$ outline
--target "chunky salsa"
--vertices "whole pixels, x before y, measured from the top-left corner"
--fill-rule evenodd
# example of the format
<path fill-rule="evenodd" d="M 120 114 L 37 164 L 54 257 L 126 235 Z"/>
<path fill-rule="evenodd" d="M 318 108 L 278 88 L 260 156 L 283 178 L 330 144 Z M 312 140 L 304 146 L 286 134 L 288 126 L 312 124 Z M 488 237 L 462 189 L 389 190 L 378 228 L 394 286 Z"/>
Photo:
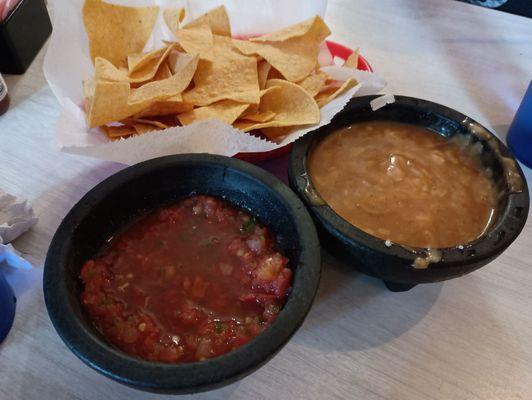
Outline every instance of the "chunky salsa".
<path fill-rule="evenodd" d="M 220 199 L 208 196 L 193 196 L 170 206 L 162 208 L 136 222 L 112 241 L 111 246 L 97 257 L 86 262 L 81 271 L 80 277 L 84 285 L 81 300 L 84 307 L 100 332 L 112 343 L 126 353 L 145 359 L 169 363 L 198 361 L 224 354 L 246 343 L 273 323 L 285 301 L 291 286 L 292 272 L 287 266 L 288 260 L 276 248 L 274 235 L 247 213 Z"/>

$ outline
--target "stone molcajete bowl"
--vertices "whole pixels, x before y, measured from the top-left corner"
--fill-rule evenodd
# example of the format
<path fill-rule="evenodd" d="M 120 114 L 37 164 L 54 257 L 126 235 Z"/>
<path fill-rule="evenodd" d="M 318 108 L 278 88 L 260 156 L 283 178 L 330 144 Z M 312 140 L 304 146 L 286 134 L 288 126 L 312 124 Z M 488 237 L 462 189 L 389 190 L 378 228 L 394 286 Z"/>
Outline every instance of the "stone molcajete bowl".
<path fill-rule="evenodd" d="M 476 270 L 496 258 L 515 240 L 525 224 L 529 208 L 529 193 L 523 173 L 511 153 L 499 139 L 476 121 L 450 108 L 424 100 L 401 96 L 395 96 L 395 102 L 373 111 L 369 102 L 378 96 L 365 96 L 352 99 L 344 109 L 330 123 L 297 141 L 292 148 L 289 166 L 289 178 L 291 187 L 298 193 L 308 207 L 318 226 L 322 245 L 363 273 L 382 279 L 391 291 L 406 291 L 417 284 L 441 281 L 458 277 Z M 450 248 L 434 249 L 412 248 L 400 245 L 387 243 L 383 240 L 370 235 L 352 225 L 338 215 L 322 200 L 312 184 L 312 180 L 307 171 L 307 158 L 317 143 L 332 132 L 355 123 L 374 120 L 395 121 L 424 127 L 447 138 L 462 134 L 472 144 L 479 142 L 482 147 L 481 162 L 493 171 L 493 178 L 500 193 L 494 221 L 483 235 L 473 242 Z"/>
<path fill-rule="evenodd" d="M 277 353 L 301 325 L 310 308 L 318 287 L 321 265 L 318 237 L 310 216 L 302 203 L 290 189 L 270 174 L 246 162 L 225 157 L 202 154 L 161 157 L 125 169 L 105 180 L 90 191 L 75 205 L 62 222 L 53 239 L 48 252 L 44 272 L 44 293 L 48 312 L 55 329 L 69 348 L 84 362 L 104 375 L 126 385 L 148 391 L 179 394 L 210 390 L 233 382 L 256 370 Z M 247 210 L 276 234 L 278 248 L 289 258 L 294 274 L 291 292 L 276 321 L 262 333 L 244 345 L 226 354 L 199 362 L 168 364 L 147 361 L 129 356 L 108 343 L 96 329 L 82 308 L 80 300 L 82 285 L 78 275 L 85 261 L 95 256 L 109 238 L 139 215 L 192 194 L 204 194 L 222 197 L 234 204 Z"/>

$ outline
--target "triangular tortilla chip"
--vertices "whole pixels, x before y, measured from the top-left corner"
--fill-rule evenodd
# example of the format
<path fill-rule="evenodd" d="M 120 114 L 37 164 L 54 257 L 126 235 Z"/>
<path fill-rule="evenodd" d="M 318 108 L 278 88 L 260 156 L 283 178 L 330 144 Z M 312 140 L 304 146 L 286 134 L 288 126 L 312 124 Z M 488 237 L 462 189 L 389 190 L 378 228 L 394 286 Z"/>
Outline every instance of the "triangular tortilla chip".
<path fill-rule="evenodd" d="M 232 124 L 244 112 L 248 106 L 248 104 L 239 103 L 231 100 L 223 100 L 207 106 L 196 108 L 189 112 L 181 114 L 177 117 L 182 125 L 187 125 L 197 121 L 216 118 L 228 124 Z"/>
<path fill-rule="evenodd" d="M 328 27 L 320 16 L 316 16 L 305 21 L 271 33 L 249 39 L 251 42 L 267 42 L 284 41 L 298 37 L 304 36 L 310 34 L 320 38 L 320 42 L 324 40 L 331 33 Z"/>
<path fill-rule="evenodd" d="M 235 47 L 231 38 L 219 35 L 213 35 L 209 27 L 204 25 L 192 28 L 180 29 L 177 35 L 180 45 L 184 48 L 187 53 L 194 54 L 199 54 L 201 59 L 207 60 L 215 62 L 222 58 L 239 58 L 244 56 Z"/>
<path fill-rule="evenodd" d="M 258 104 L 260 99 L 257 72 L 257 62 L 255 58 L 251 57 L 239 57 L 237 58 L 220 59 L 215 62 L 211 62 L 206 60 L 199 60 L 198 67 L 194 79 L 195 87 L 190 91 L 183 93 L 183 98 L 186 102 L 199 106 L 205 106 L 221 100 L 232 100 L 243 103 L 254 104 Z"/>
<path fill-rule="evenodd" d="M 246 132 L 251 130 L 272 127 L 278 127 L 302 125 L 314 124 L 320 122 L 320 111 L 313 97 L 304 89 L 298 85 L 287 81 L 274 79 L 267 82 L 267 88 L 280 87 L 278 89 L 267 92 L 261 98 L 259 109 L 261 113 L 268 112 L 272 112 L 276 114 L 272 120 L 262 123 L 257 123 L 241 120 L 234 124 L 235 127 Z"/>
<path fill-rule="evenodd" d="M 142 111 L 142 105 L 138 105 L 132 109 L 127 102 L 130 92 L 130 87 L 128 82 L 114 82 L 96 81 L 94 88 L 94 92 L 87 116 L 87 124 L 91 128 L 124 119 L 137 112 Z"/>
<path fill-rule="evenodd" d="M 275 117 L 275 113 L 270 111 L 266 111 L 262 113 L 250 114 L 241 116 L 241 119 L 248 120 L 246 121 L 261 122 L 259 123 L 267 122 L 271 120 Z"/>
<path fill-rule="evenodd" d="M 314 43 L 302 42 L 297 38 L 281 42 L 273 42 L 257 43 L 248 41 L 234 40 L 233 43 L 243 54 L 248 55 L 258 54 L 266 60 L 288 80 L 295 82 L 303 79 L 311 73 L 316 67 L 319 50 L 318 43 Z"/>
<path fill-rule="evenodd" d="M 157 72 L 153 78 L 154 81 L 161 80 L 169 78 L 173 75 L 173 71 L 170 68 L 167 61 L 164 61 L 160 66 Z"/>
<path fill-rule="evenodd" d="M 126 125 L 114 126 L 108 126 L 104 125 L 100 127 L 109 139 L 116 140 L 124 137 L 128 137 L 136 134 L 137 132 L 134 127 Z"/>
<path fill-rule="evenodd" d="M 320 17 L 316 17 L 300 24 L 266 35 L 248 40 L 233 40 L 234 44 L 243 54 L 248 55 L 256 54 L 264 58 L 288 80 L 294 82 L 300 81 L 306 77 L 315 69 L 318 59 L 320 43 L 330 34 L 330 30 Z"/>
<path fill-rule="evenodd" d="M 213 9 L 194 20 L 190 22 L 183 26 L 183 29 L 187 29 L 194 28 L 201 26 L 208 26 L 213 34 L 231 37 L 231 28 L 229 18 L 226 11 L 225 7 L 223 5 Z"/>
<path fill-rule="evenodd" d="M 168 128 L 168 125 L 165 124 L 159 121 L 147 119 L 133 118 L 129 118 L 122 121 L 120 121 L 126 125 L 129 125 L 134 126 L 135 123 L 150 125 L 155 128 L 164 129 Z"/>
<path fill-rule="evenodd" d="M 179 28 L 180 24 L 183 20 L 185 16 L 185 8 L 168 8 L 163 11 L 163 18 L 167 26 L 172 33 L 176 34 Z"/>
<path fill-rule="evenodd" d="M 240 118 L 244 118 L 250 115 L 255 115 L 260 113 L 259 108 L 259 103 L 257 104 L 250 104 L 246 110 L 240 117 Z M 282 89 L 279 87 L 274 87 L 276 86 L 272 87 L 266 88 L 259 92 L 259 98 L 261 98 L 266 94 L 275 91 L 279 91 Z M 268 112 L 270 111 L 265 111 Z"/>
<path fill-rule="evenodd" d="M 172 51 L 176 44 L 171 44 L 165 48 L 159 49 L 153 52 L 139 55 L 138 54 L 128 57 L 128 60 L 131 59 L 134 67 L 133 73 L 128 73 L 128 70 L 124 70 L 116 67 L 109 61 L 103 58 L 98 57 L 94 60 L 95 70 L 95 79 L 119 82 L 142 83 L 150 80 L 154 78 L 161 65 Z M 138 69 L 136 67 L 140 65 Z"/>
<path fill-rule="evenodd" d="M 261 132 L 269 139 L 274 141 L 278 141 L 279 139 L 284 137 L 299 127 L 297 126 L 289 126 L 285 127 L 266 127 L 261 129 Z"/>
<path fill-rule="evenodd" d="M 129 74 L 131 74 L 147 65 L 151 61 L 156 60 L 157 64 L 163 61 L 162 55 L 168 50 L 170 46 L 168 46 L 146 53 L 140 53 L 132 54 L 127 57 L 127 62 L 128 66 Z"/>
<path fill-rule="evenodd" d="M 322 89 L 325 85 L 328 79 L 328 75 L 321 71 L 310 75 L 298 83 L 302 87 L 313 97 L 317 95 Z"/>
<path fill-rule="evenodd" d="M 269 64 L 266 60 L 262 60 L 258 62 L 258 74 L 259 88 L 264 90 L 269 73 L 271 69 L 271 64 Z"/>
<path fill-rule="evenodd" d="M 343 67 L 347 67 L 357 69 L 358 67 L 359 52 L 359 48 L 358 48 L 353 51 L 353 52 L 346 60 L 343 65 Z"/>
<path fill-rule="evenodd" d="M 322 92 L 315 96 L 315 100 L 320 108 L 327 104 L 346 91 L 352 88 L 358 84 L 357 80 L 351 78 L 346 81 L 338 88 L 332 88 Z"/>
<path fill-rule="evenodd" d="M 142 86 L 137 89 L 133 89 L 129 98 L 129 103 L 132 104 L 160 101 L 181 93 L 186 89 L 192 80 L 198 64 L 198 57 L 189 55 L 184 53 L 180 53 L 181 55 L 178 59 L 179 65 L 175 74 L 169 78 L 148 83 Z"/>
<path fill-rule="evenodd" d="M 100 0 L 85 0 L 82 11 L 84 24 L 89 40 L 89 45 L 91 61 L 98 57 L 105 58 L 115 65 L 132 53 L 138 53 L 142 51 L 152 32 L 159 12 L 159 7 L 129 7 L 110 4 Z"/>
<path fill-rule="evenodd" d="M 208 26 L 200 26 L 190 29 L 180 29 L 177 34 L 177 36 L 179 43 L 188 54 L 198 54 L 201 59 L 213 60 L 212 50 L 214 42 L 212 31 Z"/>
<path fill-rule="evenodd" d="M 133 116 L 135 118 L 151 117 L 160 116 L 175 115 L 193 110 L 193 105 L 183 101 L 181 94 L 171 97 L 162 101 L 156 102 L 150 105 L 145 109 L 138 113 Z"/>

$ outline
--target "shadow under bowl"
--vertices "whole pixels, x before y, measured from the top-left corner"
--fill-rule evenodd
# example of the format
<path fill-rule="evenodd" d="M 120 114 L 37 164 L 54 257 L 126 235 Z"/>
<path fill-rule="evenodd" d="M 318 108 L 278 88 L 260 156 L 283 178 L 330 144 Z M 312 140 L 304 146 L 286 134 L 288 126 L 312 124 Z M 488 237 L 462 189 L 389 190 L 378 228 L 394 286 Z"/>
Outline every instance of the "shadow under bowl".
<path fill-rule="evenodd" d="M 373 111 L 369 102 L 379 96 L 364 96 L 351 99 L 344 109 L 328 124 L 305 136 L 293 144 L 289 166 L 289 185 L 297 192 L 309 209 L 318 226 L 322 245 L 361 272 L 382 279 L 391 291 L 406 291 L 417 284 L 441 281 L 458 277 L 474 271 L 496 258 L 516 239 L 526 222 L 529 208 L 529 195 L 526 180 L 520 167 L 506 147 L 497 137 L 476 121 L 448 107 L 424 100 L 402 96 L 395 96 L 395 102 Z M 307 160 L 315 145 L 328 135 L 347 126 L 365 121 L 388 121 L 406 123 L 426 128 L 448 139 L 456 135 L 467 135 L 471 145 L 478 142 L 482 145 L 481 163 L 492 170 L 497 190 L 501 193 L 495 212 L 496 217 L 484 234 L 474 241 L 457 247 L 437 249 L 412 248 L 386 242 L 362 231 L 339 216 L 323 201 L 313 186 L 307 168 Z M 414 268 L 420 259 L 430 262 L 427 268 Z"/>
<path fill-rule="evenodd" d="M 49 316 L 58 334 L 75 355 L 98 372 L 123 384 L 146 391 L 179 394 L 209 390 L 234 382 L 257 369 L 277 353 L 301 325 L 310 308 L 316 293 L 320 277 L 321 265 L 318 237 L 311 218 L 303 204 L 290 189 L 270 174 L 246 162 L 221 156 L 197 154 L 170 156 L 150 160 L 122 170 L 104 181 L 87 193 L 66 216 L 54 236 L 47 255 L 44 272 L 44 295 Z M 81 305 L 82 284 L 79 278 L 80 270 L 85 261 L 95 256 L 111 236 L 135 219 L 150 211 L 194 194 L 205 194 L 224 198 L 231 203 L 248 211 L 275 233 L 278 247 L 290 261 L 289 265 L 294 272 L 291 292 L 276 321 L 262 333 L 244 345 L 226 354 L 200 362 L 169 364 L 147 361 L 129 356 L 108 343 L 96 329 Z"/>

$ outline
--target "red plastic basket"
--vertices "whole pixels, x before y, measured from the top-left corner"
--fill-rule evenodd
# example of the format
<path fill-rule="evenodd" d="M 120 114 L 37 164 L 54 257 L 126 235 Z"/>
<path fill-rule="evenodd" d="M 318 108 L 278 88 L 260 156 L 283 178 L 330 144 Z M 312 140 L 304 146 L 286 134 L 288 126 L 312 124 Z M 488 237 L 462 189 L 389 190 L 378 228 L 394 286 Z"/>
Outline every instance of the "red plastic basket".
<path fill-rule="evenodd" d="M 285 146 L 268 152 L 248 153 L 237 153 L 234 157 L 242 160 L 255 163 L 281 157 L 287 153 L 291 148 L 291 144 Z M 326 41 L 327 46 L 333 57 L 337 57 L 346 60 L 353 52 L 353 50 L 336 42 L 330 41 Z M 363 57 L 359 55 L 357 69 L 371 72 L 373 71 L 369 63 Z"/>

